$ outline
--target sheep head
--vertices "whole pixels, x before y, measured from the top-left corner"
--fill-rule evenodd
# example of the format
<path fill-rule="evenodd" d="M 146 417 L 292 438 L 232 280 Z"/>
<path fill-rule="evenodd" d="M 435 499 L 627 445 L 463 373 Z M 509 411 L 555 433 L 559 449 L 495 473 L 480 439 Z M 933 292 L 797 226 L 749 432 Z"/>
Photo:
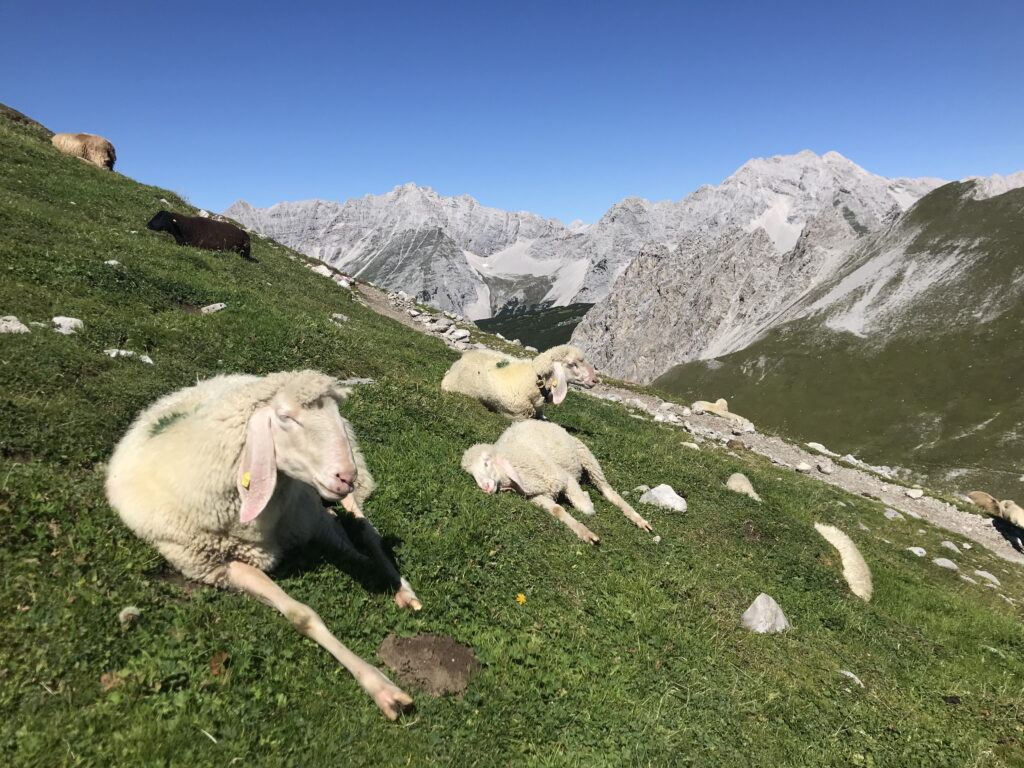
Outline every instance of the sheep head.
<path fill-rule="evenodd" d="M 525 493 L 522 482 L 516 470 L 504 456 L 496 452 L 493 445 L 485 444 L 478 444 L 467 449 L 463 455 L 461 465 L 464 470 L 473 476 L 478 486 L 488 494 L 494 493 L 500 490 L 516 490 L 521 493 Z"/>
<path fill-rule="evenodd" d="M 174 214 L 165 210 L 161 210 L 156 213 L 146 225 L 148 229 L 155 231 L 165 231 L 170 232 L 174 226 Z"/>
<path fill-rule="evenodd" d="M 588 389 L 593 388 L 600 381 L 593 366 L 587 361 L 583 353 L 578 347 L 566 344 L 554 347 L 537 356 L 534 361 L 534 367 L 539 377 L 547 382 L 550 391 L 549 400 L 555 404 L 560 403 L 566 395 L 568 384 L 575 384 Z M 550 375 L 550 381 L 546 380 Z"/>
<path fill-rule="evenodd" d="M 315 398 L 305 399 L 286 388 L 276 393 L 268 404 L 257 409 L 249 419 L 237 484 L 242 503 L 240 520 L 248 523 L 261 513 L 273 495 L 278 472 L 310 485 L 326 500 L 337 500 L 351 493 L 354 488 L 357 471 L 348 428 L 338 409 L 338 402 L 346 399 L 348 391 L 333 384 Z"/>

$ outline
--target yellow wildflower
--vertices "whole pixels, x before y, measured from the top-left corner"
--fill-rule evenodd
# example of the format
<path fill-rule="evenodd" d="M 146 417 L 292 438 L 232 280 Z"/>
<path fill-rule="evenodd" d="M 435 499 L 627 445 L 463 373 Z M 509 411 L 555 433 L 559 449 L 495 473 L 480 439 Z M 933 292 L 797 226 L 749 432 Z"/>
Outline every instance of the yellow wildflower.
<path fill-rule="evenodd" d="M 526 602 L 526 598 L 525 594 L 521 593 L 519 593 L 516 597 L 517 602 L 521 605 L 525 603 Z"/>

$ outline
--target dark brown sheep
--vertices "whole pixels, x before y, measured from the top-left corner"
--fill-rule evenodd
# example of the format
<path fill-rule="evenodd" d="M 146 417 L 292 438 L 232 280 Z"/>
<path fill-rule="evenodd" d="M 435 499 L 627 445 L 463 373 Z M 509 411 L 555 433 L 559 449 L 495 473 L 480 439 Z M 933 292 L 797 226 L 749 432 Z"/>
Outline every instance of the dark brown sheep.
<path fill-rule="evenodd" d="M 161 210 L 154 215 L 147 225 L 150 230 L 168 232 L 173 235 L 178 245 L 185 245 L 214 251 L 235 251 L 244 259 L 251 261 L 258 261 L 250 256 L 251 245 L 249 234 L 233 224 L 205 218 L 187 216 L 177 213 Z"/>

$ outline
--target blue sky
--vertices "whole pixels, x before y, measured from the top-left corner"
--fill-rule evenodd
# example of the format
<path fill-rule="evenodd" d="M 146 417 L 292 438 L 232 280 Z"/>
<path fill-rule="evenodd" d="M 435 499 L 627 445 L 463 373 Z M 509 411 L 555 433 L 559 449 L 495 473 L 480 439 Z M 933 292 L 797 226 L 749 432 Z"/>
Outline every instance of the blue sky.
<path fill-rule="evenodd" d="M 444 195 L 470 194 L 485 205 L 593 222 L 613 203 L 629 195 L 678 200 L 703 183 L 717 184 L 751 156 L 835 149 L 873 172 L 889 176 L 937 176 L 949 178 L 1024 170 L 1024 3 L 1020 2 L 638 2 L 382 2 L 33 3 L 0 2 L 0 99 L 57 131 L 98 132 L 115 142 L 121 173 L 186 194 L 194 204 L 219 211 L 239 197 L 258 205 L 317 197 L 336 200 L 383 192 L 408 181 L 431 186 Z"/>

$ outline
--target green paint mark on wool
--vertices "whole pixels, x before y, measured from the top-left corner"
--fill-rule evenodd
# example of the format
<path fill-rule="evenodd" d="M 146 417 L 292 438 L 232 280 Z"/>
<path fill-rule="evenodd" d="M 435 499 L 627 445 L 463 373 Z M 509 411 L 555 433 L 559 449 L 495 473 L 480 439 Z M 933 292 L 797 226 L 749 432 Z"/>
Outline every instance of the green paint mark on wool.
<path fill-rule="evenodd" d="M 150 436 L 157 436 L 163 432 L 174 423 L 185 416 L 186 414 L 179 412 L 174 412 L 160 417 L 150 429 Z"/>

